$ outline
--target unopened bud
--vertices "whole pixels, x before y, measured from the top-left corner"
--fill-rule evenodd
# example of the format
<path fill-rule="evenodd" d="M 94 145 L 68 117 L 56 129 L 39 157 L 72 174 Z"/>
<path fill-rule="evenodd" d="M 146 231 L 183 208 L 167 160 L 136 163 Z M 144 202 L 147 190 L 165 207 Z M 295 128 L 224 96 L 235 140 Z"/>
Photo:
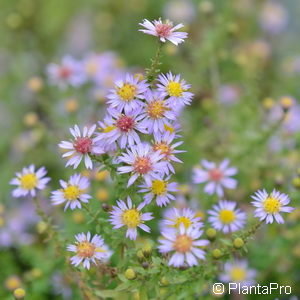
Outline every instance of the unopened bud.
<path fill-rule="evenodd" d="M 170 285 L 169 284 L 169 281 L 165 278 L 167 277 L 162 277 L 160 280 L 161 285 L 166 286 Z"/>
<path fill-rule="evenodd" d="M 293 177 L 292 183 L 295 188 L 300 189 L 300 177 L 295 177 L 294 179 Z"/>
<path fill-rule="evenodd" d="M 244 242 L 242 238 L 235 238 L 233 242 L 234 247 L 237 249 L 239 249 L 243 247 L 245 243 Z"/>
<path fill-rule="evenodd" d="M 220 249 L 214 249 L 212 252 L 212 254 L 215 259 L 219 259 L 222 255 L 222 253 Z"/>
<path fill-rule="evenodd" d="M 132 280 L 136 278 L 136 274 L 134 270 L 132 268 L 128 268 L 125 272 L 124 274 L 127 279 Z"/>
<path fill-rule="evenodd" d="M 21 288 L 16 288 L 18 289 L 15 289 L 13 293 L 16 300 L 17 299 L 24 299 L 24 298 L 26 294 L 25 290 Z"/>
<path fill-rule="evenodd" d="M 215 239 L 217 233 L 215 229 L 213 228 L 208 228 L 206 231 L 206 233 L 207 237 L 211 240 Z"/>

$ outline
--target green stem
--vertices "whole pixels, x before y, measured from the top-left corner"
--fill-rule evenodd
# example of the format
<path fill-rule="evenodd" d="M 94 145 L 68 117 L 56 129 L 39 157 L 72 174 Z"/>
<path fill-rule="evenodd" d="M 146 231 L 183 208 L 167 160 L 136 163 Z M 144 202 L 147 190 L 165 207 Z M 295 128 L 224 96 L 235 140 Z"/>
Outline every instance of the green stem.
<path fill-rule="evenodd" d="M 153 57 L 151 65 L 149 69 L 147 69 L 146 74 L 147 82 L 151 84 L 154 80 L 157 74 L 160 70 L 158 68 L 160 64 L 160 60 L 162 47 L 163 44 L 160 40 L 158 46 L 155 56 L 154 55 L 154 59 Z"/>

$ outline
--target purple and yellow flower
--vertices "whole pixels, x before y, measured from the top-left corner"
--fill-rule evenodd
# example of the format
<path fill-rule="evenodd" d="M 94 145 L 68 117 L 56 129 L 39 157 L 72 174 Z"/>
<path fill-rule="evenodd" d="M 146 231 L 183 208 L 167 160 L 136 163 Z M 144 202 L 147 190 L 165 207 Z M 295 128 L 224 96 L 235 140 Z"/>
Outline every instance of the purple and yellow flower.
<path fill-rule="evenodd" d="M 48 65 L 47 70 L 48 75 L 50 83 L 58 86 L 63 89 L 69 85 L 73 87 L 78 87 L 82 85 L 86 80 L 86 76 L 83 67 L 82 63 L 76 60 L 72 56 L 66 55 L 68 56 L 63 57 L 60 65 L 52 63 Z"/>
<path fill-rule="evenodd" d="M 255 200 L 251 203 L 256 207 L 254 215 L 261 221 L 266 220 L 266 224 L 273 223 L 274 219 L 278 223 L 283 224 L 284 220 L 280 214 L 281 212 L 285 212 L 289 213 L 293 211 L 295 208 L 286 205 L 290 203 L 290 199 L 289 196 L 274 189 L 269 195 L 265 190 L 259 190 L 251 197 Z"/>
<path fill-rule="evenodd" d="M 154 179 L 152 180 L 150 185 L 146 184 L 140 186 L 142 190 L 139 190 L 139 192 L 144 193 L 146 193 L 143 198 L 144 198 L 146 204 L 149 204 L 154 198 L 155 200 L 157 205 L 160 207 L 167 205 L 171 200 L 175 200 L 175 197 L 169 192 L 176 192 L 177 190 L 177 183 L 175 182 L 169 182 L 170 176 L 166 178 Z"/>
<path fill-rule="evenodd" d="M 113 228 L 116 229 L 126 226 L 127 228 L 126 235 L 129 239 L 134 240 L 137 238 L 137 228 L 140 228 L 145 231 L 149 233 L 150 231 L 149 226 L 145 225 L 144 222 L 153 219 L 152 213 L 141 213 L 142 208 L 146 205 L 144 202 L 140 203 L 137 208 L 133 205 L 130 197 L 128 195 L 127 200 L 127 204 L 121 200 L 117 201 L 117 206 L 113 206 L 113 210 L 110 212 L 111 216 L 109 221 L 114 225 Z"/>
<path fill-rule="evenodd" d="M 155 133 L 154 136 L 153 151 L 159 151 L 163 155 L 163 159 L 166 163 L 167 168 L 166 170 L 166 174 L 170 172 L 175 173 L 175 170 L 171 162 L 174 162 L 181 163 L 183 162 L 174 155 L 180 153 L 184 152 L 186 151 L 180 150 L 176 150 L 175 148 L 179 146 L 183 143 L 182 141 L 176 142 L 173 145 L 172 143 L 175 137 L 175 133 L 172 133 L 166 132 L 163 134 L 159 133 Z"/>
<path fill-rule="evenodd" d="M 88 199 L 93 198 L 88 194 L 85 193 L 90 184 L 88 178 L 84 177 L 79 174 L 75 174 L 70 177 L 68 183 L 60 179 L 60 185 L 63 188 L 52 192 L 51 200 L 53 205 L 58 205 L 66 202 L 65 211 L 69 206 L 72 211 L 76 208 L 81 208 L 81 202 L 88 203 Z"/>
<path fill-rule="evenodd" d="M 146 101 L 143 114 L 144 119 L 141 124 L 148 129 L 149 134 L 161 132 L 165 132 L 168 127 L 172 126 L 170 121 L 176 120 L 176 116 L 175 112 L 171 110 L 164 97 L 158 92 L 149 90 L 145 91 L 145 99 Z"/>
<path fill-rule="evenodd" d="M 107 103 L 109 104 L 111 108 L 118 110 L 120 112 L 125 112 L 126 114 L 133 110 L 136 110 L 140 108 L 142 104 L 142 102 L 140 99 L 144 97 L 143 94 L 147 90 L 148 86 L 145 80 L 138 80 L 140 79 L 129 74 L 126 74 L 125 80 L 118 80 L 115 84 L 115 88 L 111 90 L 107 97 L 108 99 Z"/>
<path fill-rule="evenodd" d="M 35 171 L 35 167 L 33 164 L 28 167 L 24 167 L 21 172 L 17 172 L 16 174 L 16 178 L 13 178 L 10 182 L 11 185 L 15 185 L 18 187 L 12 191 L 12 196 L 15 197 L 20 197 L 28 195 L 29 195 L 35 198 L 37 190 L 43 190 L 51 179 L 48 177 L 44 177 L 47 173 L 45 167 L 42 167 Z"/>
<path fill-rule="evenodd" d="M 104 127 L 95 140 L 103 142 L 109 145 L 113 143 L 118 142 L 119 146 L 123 149 L 128 146 L 132 146 L 141 142 L 138 132 L 147 133 L 146 127 L 139 122 L 144 118 L 140 113 L 140 109 L 125 113 L 121 113 L 115 110 L 109 110 L 110 115 L 106 116 L 105 121 L 100 123 L 101 128 L 104 123 Z"/>
<path fill-rule="evenodd" d="M 173 75 L 170 71 L 167 75 L 162 74 L 158 76 L 158 91 L 162 93 L 162 96 L 168 97 L 166 101 L 174 111 L 178 111 L 185 105 L 190 105 L 193 97 L 193 93 L 187 91 L 190 89 L 191 85 L 186 83 L 185 80 L 181 79 L 179 75 Z"/>
<path fill-rule="evenodd" d="M 83 159 L 87 169 L 93 169 L 93 164 L 89 154 L 103 154 L 104 150 L 98 145 L 95 137 L 92 137 L 96 128 L 96 125 L 91 126 L 90 128 L 86 127 L 83 128 L 83 133 L 81 134 L 79 127 L 75 124 L 74 128 L 70 128 L 71 135 L 75 138 L 71 141 L 62 141 L 59 145 L 60 148 L 69 150 L 61 157 L 70 157 L 65 167 L 69 166 L 73 166 L 75 170 Z"/>
<path fill-rule="evenodd" d="M 75 236 L 77 243 L 68 245 L 67 250 L 77 254 L 71 258 L 71 264 L 77 266 L 82 262 L 84 268 L 89 269 L 91 263 L 97 264 L 97 260 L 103 262 L 107 262 L 112 254 L 112 252 L 104 242 L 103 238 L 99 235 L 94 235 L 92 239 L 89 231 L 87 234 L 81 233 Z"/>
<path fill-rule="evenodd" d="M 230 160 L 226 159 L 221 162 L 219 166 L 216 163 L 205 160 L 202 160 L 201 163 L 204 168 L 199 167 L 195 167 L 193 171 L 193 182 L 197 184 L 208 182 L 207 183 L 204 188 L 204 192 L 211 195 L 215 193 L 221 198 L 224 194 L 224 188 L 231 189 L 235 189 L 237 185 L 237 180 L 229 177 L 237 175 L 237 169 L 234 167 L 229 167 Z"/>
<path fill-rule="evenodd" d="M 203 224 L 200 217 L 197 217 L 196 213 L 191 209 L 189 208 L 185 208 L 179 209 L 172 207 L 174 208 L 167 209 L 164 214 L 164 218 L 162 222 L 162 226 L 166 228 L 166 227 L 179 229 L 179 228 L 182 224 L 186 230 L 187 229 L 191 227 L 196 228 L 202 228 Z"/>
<path fill-rule="evenodd" d="M 160 40 L 162 42 L 166 42 L 166 40 L 168 40 L 174 44 L 177 45 L 181 43 L 186 39 L 188 35 L 186 32 L 182 32 L 178 31 L 177 30 L 185 26 L 183 24 L 179 24 L 173 27 L 173 23 L 168 20 L 167 19 L 164 23 L 160 18 L 159 20 L 155 20 L 152 22 L 144 18 L 143 23 L 138 24 L 144 27 L 146 29 L 140 29 L 138 30 L 142 32 L 150 35 L 157 36 Z"/>
<path fill-rule="evenodd" d="M 224 272 L 219 276 L 220 280 L 226 283 L 234 282 L 235 283 L 239 283 L 243 286 L 249 286 L 255 284 L 256 271 L 253 269 L 249 269 L 248 266 L 248 262 L 245 260 L 237 260 L 237 259 L 233 262 L 226 262 L 224 265 Z"/>
<path fill-rule="evenodd" d="M 187 229 L 185 229 L 184 225 L 180 225 L 179 230 L 165 230 L 161 232 L 162 236 L 159 240 L 160 245 L 158 247 L 159 251 L 162 253 L 174 252 L 170 259 L 168 264 L 171 266 L 178 267 L 184 266 L 186 264 L 191 267 L 197 265 L 199 259 L 204 260 L 205 258 L 205 251 L 200 248 L 208 245 L 210 241 L 206 240 L 199 240 L 200 236 L 202 235 L 203 231 L 198 228 L 190 227 Z"/>
<path fill-rule="evenodd" d="M 213 206 L 213 209 L 208 211 L 209 216 L 208 220 L 211 224 L 214 229 L 221 231 L 225 233 L 233 232 L 243 228 L 245 224 L 246 220 L 246 214 L 242 211 L 236 207 L 237 203 L 232 201 L 220 200 L 219 203 Z"/>
<path fill-rule="evenodd" d="M 160 160 L 164 157 L 159 151 L 153 152 L 149 144 L 144 143 L 140 143 L 140 144 L 133 146 L 129 149 L 127 149 L 127 152 L 122 154 L 118 159 L 121 163 L 122 162 L 129 165 L 127 166 L 121 166 L 117 169 L 120 174 L 127 173 L 131 173 L 131 176 L 128 182 L 128 186 L 132 185 L 136 181 L 138 177 L 142 177 L 149 186 L 151 183 L 152 179 L 159 179 L 162 174 L 166 172 L 166 166 L 165 162 Z"/>

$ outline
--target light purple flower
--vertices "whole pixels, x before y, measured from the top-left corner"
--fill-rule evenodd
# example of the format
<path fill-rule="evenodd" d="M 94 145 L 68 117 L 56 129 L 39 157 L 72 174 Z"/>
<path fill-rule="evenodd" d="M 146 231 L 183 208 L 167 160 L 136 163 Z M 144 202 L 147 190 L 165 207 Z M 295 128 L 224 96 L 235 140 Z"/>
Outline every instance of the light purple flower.
<path fill-rule="evenodd" d="M 136 181 L 138 177 L 143 177 L 146 183 L 150 185 L 152 179 L 159 179 L 162 174 L 166 172 L 166 163 L 160 160 L 164 157 L 159 151 L 153 152 L 149 144 L 144 143 L 140 143 L 140 144 L 133 146 L 129 149 L 127 149 L 127 153 L 124 153 L 119 157 L 119 161 L 129 165 L 127 166 L 121 166 L 117 169 L 120 174 L 127 173 L 131 173 L 131 176 L 128 182 L 128 186 L 132 185 Z"/>
<path fill-rule="evenodd" d="M 216 163 L 205 160 L 202 160 L 201 163 L 204 168 L 199 167 L 195 167 L 193 171 L 193 182 L 197 184 L 208 182 L 207 183 L 204 188 L 204 192 L 211 195 L 215 193 L 221 198 L 224 194 L 224 188 L 231 189 L 235 189 L 237 185 L 237 180 L 229 177 L 237 175 L 237 169 L 234 167 L 229 167 L 230 160 L 226 159 L 219 164 L 221 165 L 216 165 Z"/>
<path fill-rule="evenodd" d="M 207 246 L 210 242 L 207 240 L 199 240 L 200 236 L 202 235 L 203 231 L 198 228 L 190 227 L 187 230 L 182 224 L 178 230 L 165 230 L 161 232 L 162 238 L 158 239 L 160 244 L 158 248 L 161 253 L 175 252 L 171 257 L 168 264 L 171 266 L 177 267 L 184 266 L 187 262 L 187 265 L 191 267 L 197 265 L 198 265 L 198 259 L 205 260 L 205 252 L 199 247 Z"/>
<path fill-rule="evenodd" d="M 70 177 L 68 183 L 60 179 L 60 182 L 62 189 L 57 190 L 52 192 L 51 200 L 53 205 L 58 205 L 62 203 L 66 202 L 65 211 L 69 206 L 72 211 L 76 208 L 81 208 L 81 202 L 88 203 L 88 199 L 92 198 L 90 195 L 85 193 L 90 184 L 88 178 L 84 177 L 79 174 L 75 174 Z"/>
<path fill-rule="evenodd" d="M 201 228 L 203 227 L 203 223 L 201 222 L 201 218 L 196 216 L 196 214 L 192 209 L 185 207 L 187 208 L 178 209 L 174 207 L 173 208 L 167 209 L 164 214 L 164 218 L 162 222 L 163 229 L 164 228 L 168 228 L 166 227 L 179 229 L 179 228 L 182 224 L 186 230 L 187 229 L 191 227 L 196 228 Z"/>
<path fill-rule="evenodd" d="M 245 260 L 238 260 L 236 259 L 232 262 L 226 262 L 224 265 L 224 272 L 219 276 L 220 280 L 226 283 L 234 282 L 235 283 L 239 283 L 243 286 L 250 286 L 254 284 L 255 284 L 256 271 L 248 268 L 248 262 Z"/>
<path fill-rule="evenodd" d="M 72 265 L 78 266 L 82 262 L 84 268 L 89 269 L 91 263 L 97 264 L 97 260 L 103 262 L 107 262 L 112 254 L 112 252 L 104 242 L 103 238 L 96 234 L 92 239 L 89 231 L 87 234 L 81 233 L 75 236 L 77 243 L 68 245 L 67 250 L 76 253 L 76 256 L 71 257 L 71 261 Z"/>
<path fill-rule="evenodd" d="M 163 134 L 159 133 L 155 133 L 154 136 L 153 150 L 161 152 L 163 156 L 163 160 L 165 160 L 167 168 L 165 169 L 167 175 L 170 172 L 175 173 L 175 170 L 171 162 L 174 162 L 181 163 L 183 162 L 174 155 L 180 153 L 185 152 L 186 151 L 180 150 L 176 150 L 175 148 L 179 146 L 183 143 L 182 141 L 176 142 L 173 145 L 172 143 L 175 137 L 175 133 L 172 133 L 166 132 Z"/>
<path fill-rule="evenodd" d="M 169 182 L 170 176 L 166 178 L 154 179 L 152 180 L 150 185 L 146 184 L 140 186 L 141 189 L 138 191 L 141 193 L 146 193 L 143 198 L 144 198 L 146 204 L 149 204 L 154 198 L 155 200 L 157 205 L 161 207 L 167 205 L 171 200 L 175 200 L 175 197 L 169 192 L 176 192 L 177 190 L 177 183 L 175 182 Z"/>
<path fill-rule="evenodd" d="M 191 85 L 186 83 L 185 80 L 181 79 L 179 75 L 174 75 L 170 72 L 166 75 L 162 74 L 158 76 L 158 82 L 157 87 L 164 97 L 168 97 L 166 101 L 174 111 L 180 111 L 184 105 L 190 105 L 193 97 L 193 93 L 187 91 L 190 89 Z"/>
<path fill-rule="evenodd" d="M 69 85 L 73 87 L 78 87 L 82 85 L 86 80 L 86 76 L 83 67 L 82 63 L 76 60 L 72 56 L 66 55 L 68 56 L 63 57 L 62 61 L 60 65 L 52 63 L 48 65 L 47 70 L 50 82 L 51 83 L 58 86 L 63 89 L 64 89 Z"/>
<path fill-rule="evenodd" d="M 135 208 L 130 197 L 128 195 L 127 200 L 127 204 L 121 200 L 117 201 L 117 206 L 113 206 L 113 210 L 109 213 L 111 214 L 110 221 L 114 226 L 113 228 L 116 229 L 126 226 L 127 228 L 126 235 L 129 239 L 134 240 L 137 238 L 137 227 L 138 227 L 145 231 L 149 233 L 151 229 L 143 222 L 153 219 L 152 213 L 141 213 L 142 208 L 146 205 L 144 202 L 140 203 L 137 208 Z"/>
<path fill-rule="evenodd" d="M 105 126 L 102 131 L 95 140 L 99 142 L 105 143 L 109 145 L 113 143 L 118 142 L 119 146 L 123 149 L 128 146 L 132 146 L 141 142 L 138 132 L 147 134 L 147 129 L 140 122 L 143 117 L 140 113 L 140 109 L 125 113 L 121 113 L 115 110 L 109 110 L 110 115 L 106 116 L 105 121 L 100 123 L 100 126 Z"/>
<path fill-rule="evenodd" d="M 165 132 L 168 127 L 172 126 L 170 121 L 175 121 L 177 117 L 174 111 L 171 109 L 162 95 L 156 91 L 153 91 L 149 89 L 145 92 L 145 99 L 146 101 L 143 114 L 144 119 L 141 124 L 148 129 L 149 134 L 160 132 Z"/>
<path fill-rule="evenodd" d="M 147 34 L 159 37 L 160 41 L 165 43 L 167 39 L 168 40 L 177 46 L 177 45 L 181 43 L 187 38 L 188 34 L 186 32 L 182 32 L 176 31 L 179 29 L 185 26 L 182 25 L 184 24 L 179 24 L 173 27 L 173 23 L 167 20 L 164 24 L 161 20 L 162 19 L 156 20 L 152 22 L 144 18 L 143 23 L 138 23 L 146 29 L 139 29 L 139 32 L 140 31 Z"/>
<path fill-rule="evenodd" d="M 220 200 L 218 204 L 214 205 L 212 210 L 208 210 L 209 217 L 208 220 L 211 224 L 214 229 L 221 231 L 225 233 L 233 232 L 241 229 L 244 227 L 246 220 L 246 214 L 239 209 L 236 208 L 237 203 L 232 201 Z"/>
<path fill-rule="evenodd" d="M 43 190 L 51 179 L 48 177 L 44 177 L 47 173 L 45 167 L 42 167 L 36 171 L 35 172 L 35 167 L 32 163 L 29 167 L 24 167 L 21 172 L 17 172 L 16 174 L 16 178 L 13 178 L 10 182 L 11 185 L 15 185 L 18 187 L 12 191 L 12 196 L 15 197 L 23 197 L 27 195 L 30 195 L 35 198 L 37 190 Z"/>
<path fill-rule="evenodd" d="M 123 112 L 128 113 L 133 110 L 139 109 L 143 102 L 139 99 L 144 97 L 143 94 L 148 87 L 148 85 L 145 80 L 139 81 L 139 79 L 134 77 L 130 74 L 126 74 L 125 80 L 119 80 L 115 82 L 115 88 L 111 90 L 107 97 L 108 98 L 107 102 L 111 108 L 118 110 L 119 112 Z"/>
<path fill-rule="evenodd" d="M 266 219 L 266 224 L 273 223 L 274 219 L 277 223 L 282 224 L 284 223 L 284 220 L 280 214 L 281 212 L 285 212 L 289 213 L 293 211 L 295 208 L 286 205 L 290 203 L 290 199 L 289 196 L 274 189 L 269 195 L 265 190 L 259 190 L 251 197 L 255 200 L 251 203 L 256 207 L 254 215 L 262 221 Z"/>
<path fill-rule="evenodd" d="M 92 137 L 96 129 L 96 125 L 91 126 L 90 128 L 86 127 L 83 128 L 83 133 L 81 134 L 79 127 L 75 124 L 74 128 L 70 128 L 70 132 L 74 138 L 71 142 L 67 141 L 62 141 L 58 146 L 63 149 L 69 150 L 61 156 L 64 157 L 70 157 L 67 163 L 66 162 L 66 167 L 71 165 L 75 169 L 77 168 L 83 158 L 84 158 L 84 162 L 87 169 L 93 169 L 93 164 L 89 154 L 103 154 L 104 152 L 103 148 L 97 144 L 96 139 Z"/>

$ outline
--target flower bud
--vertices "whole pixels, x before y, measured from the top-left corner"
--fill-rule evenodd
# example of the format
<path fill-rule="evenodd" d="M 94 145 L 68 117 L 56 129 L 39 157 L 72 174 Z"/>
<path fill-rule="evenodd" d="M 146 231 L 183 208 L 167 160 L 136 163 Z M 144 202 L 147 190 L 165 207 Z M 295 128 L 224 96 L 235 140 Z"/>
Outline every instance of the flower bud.
<path fill-rule="evenodd" d="M 289 97 L 285 96 L 287 97 L 282 97 L 280 100 L 280 104 L 285 112 L 287 112 L 293 105 L 293 99 L 290 97 Z"/>
<path fill-rule="evenodd" d="M 143 252 L 144 257 L 150 257 L 152 250 L 152 246 L 150 244 L 146 244 L 142 249 L 142 254 Z"/>
<path fill-rule="evenodd" d="M 294 179 L 293 177 L 292 183 L 295 188 L 300 189 L 300 177 L 295 177 Z"/>
<path fill-rule="evenodd" d="M 212 256 L 216 259 L 217 259 L 221 258 L 222 254 L 221 250 L 216 248 L 216 250 L 215 248 L 212 252 Z"/>
<path fill-rule="evenodd" d="M 142 250 L 138 250 L 137 252 L 137 256 L 140 261 L 143 261 L 145 258 Z"/>
<path fill-rule="evenodd" d="M 163 276 L 160 280 L 161 285 L 166 286 L 170 285 L 169 284 L 169 281 L 166 279 L 167 278 Z"/>
<path fill-rule="evenodd" d="M 146 262 L 142 262 L 142 267 L 145 269 L 149 268 L 149 263 L 145 261 Z"/>
<path fill-rule="evenodd" d="M 124 274 L 127 279 L 132 280 L 136 278 L 136 274 L 134 270 L 132 268 L 128 268 L 125 272 Z"/>
<path fill-rule="evenodd" d="M 237 249 L 239 249 L 243 247 L 244 245 L 245 244 L 243 239 L 241 238 L 235 238 L 233 242 L 234 247 Z"/>
<path fill-rule="evenodd" d="M 16 288 L 18 289 L 15 289 L 13 293 L 16 300 L 17 299 L 24 299 L 24 298 L 26 294 L 25 290 L 21 288 Z"/>
<path fill-rule="evenodd" d="M 217 233 L 215 229 L 213 228 L 209 228 L 206 230 L 206 234 L 208 238 L 208 239 L 213 240 L 215 239 Z"/>
<path fill-rule="evenodd" d="M 103 203 L 101 206 L 102 208 L 105 212 L 109 212 L 111 210 L 111 206 L 108 204 L 107 203 Z"/>

